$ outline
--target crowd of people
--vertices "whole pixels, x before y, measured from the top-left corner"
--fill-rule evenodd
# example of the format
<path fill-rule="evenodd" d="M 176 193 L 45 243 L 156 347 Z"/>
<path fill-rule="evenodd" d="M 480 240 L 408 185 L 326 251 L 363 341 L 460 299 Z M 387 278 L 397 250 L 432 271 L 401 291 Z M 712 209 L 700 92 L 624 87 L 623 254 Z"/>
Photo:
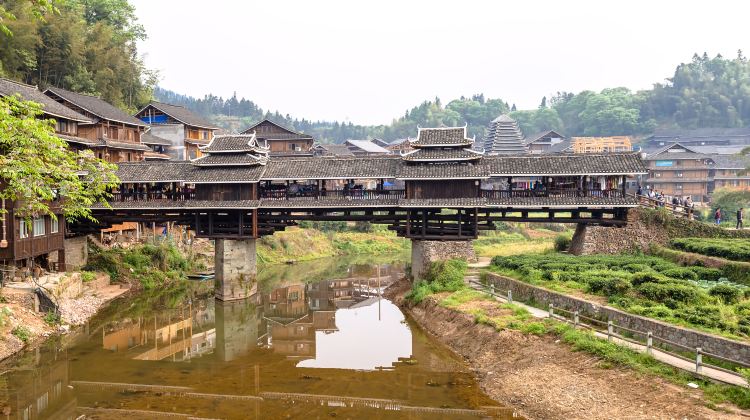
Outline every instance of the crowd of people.
<path fill-rule="evenodd" d="M 655 207 L 666 207 L 669 203 L 675 211 L 681 211 L 685 212 L 689 219 L 693 218 L 695 208 L 695 204 L 691 196 L 684 197 L 680 196 L 670 196 L 666 195 L 662 192 L 657 191 L 649 186 L 648 185 L 645 191 L 639 184 L 637 192 L 637 195 L 647 197 L 654 203 Z"/>

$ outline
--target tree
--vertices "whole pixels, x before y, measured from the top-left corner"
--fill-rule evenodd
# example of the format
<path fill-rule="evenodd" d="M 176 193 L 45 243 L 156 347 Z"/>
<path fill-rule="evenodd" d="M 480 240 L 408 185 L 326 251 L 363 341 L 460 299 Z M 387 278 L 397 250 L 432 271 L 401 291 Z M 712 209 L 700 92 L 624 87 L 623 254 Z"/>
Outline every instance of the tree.
<path fill-rule="evenodd" d="M 54 4 L 56 0 L 26 0 L 18 3 L 22 5 L 29 5 L 33 15 L 37 20 L 44 21 L 44 16 L 49 13 L 58 12 Z M 16 20 L 16 15 L 0 2 L 0 31 L 9 37 L 13 36 L 12 30 L 7 26 L 6 22 Z"/>
<path fill-rule="evenodd" d="M 26 219 L 42 215 L 56 217 L 49 204 L 58 198 L 64 216 L 67 220 L 92 219 L 90 206 L 98 202 L 106 205 L 107 189 L 116 187 L 120 182 L 114 174 L 115 166 L 95 158 L 93 152 L 88 150 L 77 153 L 68 148 L 65 142 L 54 135 L 54 120 L 39 118 L 43 115 L 41 105 L 34 102 L 24 101 L 15 96 L 0 98 L 0 186 L 0 198 L 17 202 L 20 207 L 15 210 L 18 215 Z"/>
<path fill-rule="evenodd" d="M 741 207 L 746 209 L 750 208 L 750 191 L 741 189 L 723 188 L 713 191 L 711 205 L 713 214 L 717 208 L 721 208 L 722 212 L 722 219 L 729 221 L 736 221 L 736 212 Z"/>

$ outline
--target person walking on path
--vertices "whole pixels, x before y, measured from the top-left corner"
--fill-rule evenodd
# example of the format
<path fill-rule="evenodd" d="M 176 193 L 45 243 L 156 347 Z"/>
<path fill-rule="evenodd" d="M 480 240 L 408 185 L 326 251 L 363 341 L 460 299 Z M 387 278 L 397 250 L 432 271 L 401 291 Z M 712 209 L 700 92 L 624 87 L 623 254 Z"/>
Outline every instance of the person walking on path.
<path fill-rule="evenodd" d="M 715 212 L 714 217 L 716 225 L 720 225 L 721 221 L 721 210 L 719 206 Z"/>
<path fill-rule="evenodd" d="M 737 210 L 736 217 L 737 221 L 736 228 L 739 230 L 743 229 L 744 208 L 740 208 Z"/>

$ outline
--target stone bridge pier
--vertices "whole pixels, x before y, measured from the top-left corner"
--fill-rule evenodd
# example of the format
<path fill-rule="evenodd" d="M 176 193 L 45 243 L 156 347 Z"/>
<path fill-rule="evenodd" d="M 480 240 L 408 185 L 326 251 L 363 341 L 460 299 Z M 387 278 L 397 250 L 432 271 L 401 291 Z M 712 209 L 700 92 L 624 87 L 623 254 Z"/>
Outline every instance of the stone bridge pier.
<path fill-rule="evenodd" d="M 256 274 L 257 276 L 256 239 L 248 239 L 234 240 L 228 239 L 215 239 L 215 297 L 222 301 L 228 301 L 244 299 L 252 295 L 257 289 Z"/>
<path fill-rule="evenodd" d="M 412 277 L 415 282 L 421 280 L 428 269 L 431 263 L 436 261 L 452 259 L 463 259 L 469 262 L 476 262 L 477 258 L 473 248 L 471 240 L 451 241 L 442 241 L 422 240 L 412 239 L 411 272 Z"/>

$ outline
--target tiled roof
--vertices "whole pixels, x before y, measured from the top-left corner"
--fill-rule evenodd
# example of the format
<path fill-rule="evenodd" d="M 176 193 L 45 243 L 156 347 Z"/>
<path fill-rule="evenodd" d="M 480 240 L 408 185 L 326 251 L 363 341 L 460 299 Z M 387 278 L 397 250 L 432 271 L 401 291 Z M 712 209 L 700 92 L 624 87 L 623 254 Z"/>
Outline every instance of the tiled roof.
<path fill-rule="evenodd" d="M 151 145 L 159 145 L 170 146 L 172 145 L 171 141 L 154 135 L 148 132 L 141 134 L 141 143 Z"/>
<path fill-rule="evenodd" d="M 595 175 L 620 174 L 629 175 L 647 173 L 646 169 L 638 153 L 611 153 L 609 154 L 582 154 L 548 155 L 502 156 L 492 156 L 486 157 L 482 160 L 488 165 L 493 176 L 537 176 L 548 175 L 552 176 L 569 175 Z"/>
<path fill-rule="evenodd" d="M 69 143 L 74 143 L 83 145 L 91 147 L 101 146 L 101 142 L 97 140 L 93 140 L 85 138 L 60 134 L 55 133 L 55 136 L 64 140 Z"/>
<path fill-rule="evenodd" d="M 541 139 L 545 137 L 566 138 L 564 136 L 557 132 L 553 130 L 548 130 L 539 132 L 529 135 L 525 136 L 524 143 L 529 144 Z"/>
<path fill-rule="evenodd" d="M 501 115 L 489 124 L 487 135 L 484 142 L 484 149 L 487 153 L 498 154 L 525 154 L 527 151 L 524 136 L 518 124 L 514 119 L 507 115 Z"/>
<path fill-rule="evenodd" d="M 466 207 L 470 208 L 485 207 L 487 203 L 487 198 L 444 198 L 442 199 L 401 199 L 398 203 L 399 207 L 409 207 L 411 208 L 416 207 L 439 208 L 462 208 Z"/>
<path fill-rule="evenodd" d="M 610 207 L 614 206 L 621 207 L 633 207 L 638 206 L 638 201 L 633 197 L 627 196 L 623 198 L 585 197 L 523 197 L 501 198 L 490 198 L 487 202 L 487 207 L 510 207 L 517 208 L 521 207 L 534 208 L 553 208 L 557 207 L 561 208 L 578 207 Z"/>
<path fill-rule="evenodd" d="M 670 152 L 672 153 L 650 154 L 643 159 L 648 161 L 659 160 L 684 160 L 701 159 L 705 159 L 710 157 L 710 155 L 700 153 L 684 152 Z"/>
<path fill-rule="evenodd" d="M 148 151 L 152 150 L 148 146 L 138 143 L 127 142 L 123 142 L 112 140 L 106 140 L 102 141 L 101 145 L 111 148 L 118 149 L 133 150 Z"/>
<path fill-rule="evenodd" d="M 22 99 L 39 103 L 43 105 L 43 109 L 46 114 L 55 117 L 59 117 L 84 123 L 92 123 L 91 119 L 61 104 L 39 91 L 37 87 L 17 82 L 4 78 L 0 78 L 0 97 L 18 94 Z"/>
<path fill-rule="evenodd" d="M 715 154 L 716 155 L 710 155 L 710 157 L 714 162 L 714 168 L 719 169 L 744 169 L 750 167 L 750 156 L 719 155 Z"/>
<path fill-rule="evenodd" d="M 261 121 L 242 131 L 242 134 L 250 134 L 254 132 L 257 127 L 263 124 L 270 124 L 277 127 L 285 133 L 255 133 L 259 139 L 272 139 L 270 140 L 279 139 L 312 139 L 312 136 L 302 133 L 297 132 L 267 119 Z"/>
<path fill-rule="evenodd" d="M 144 152 L 144 158 L 147 160 L 168 160 L 172 158 L 169 155 L 151 151 L 148 151 Z"/>
<path fill-rule="evenodd" d="M 237 168 L 229 167 L 204 167 L 191 165 L 192 170 L 187 171 L 185 182 L 192 183 L 228 183 L 251 182 L 259 182 L 266 166 L 260 165 Z"/>
<path fill-rule="evenodd" d="M 186 125 L 210 129 L 217 129 L 218 127 L 208 122 L 202 117 L 184 107 L 155 101 L 152 102 L 136 114 L 141 113 L 150 106 L 153 107 Z"/>
<path fill-rule="evenodd" d="M 208 155 L 192 160 L 192 164 L 199 166 L 242 166 L 263 165 L 267 163 L 268 159 L 265 155 L 256 156 L 246 153 L 233 154 L 219 153 L 221 154 Z"/>
<path fill-rule="evenodd" d="M 490 174 L 490 167 L 480 161 L 479 163 L 460 163 L 456 162 L 442 163 L 417 164 L 405 162 L 398 166 L 396 174 L 396 179 L 413 180 L 422 179 L 426 180 L 451 179 L 476 179 L 489 178 Z"/>
<path fill-rule="evenodd" d="M 346 145 L 342 144 L 320 144 L 316 146 L 316 148 L 322 149 L 331 155 L 336 156 L 355 156 L 351 151 Z"/>
<path fill-rule="evenodd" d="M 112 210 L 121 210 L 134 209 L 145 210 L 152 209 L 156 210 L 173 209 L 254 209 L 260 206 L 260 200 L 192 200 L 176 201 L 165 199 L 162 200 L 136 201 L 113 201 L 109 203 Z M 91 208 L 101 209 L 106 208 L 100 204 L 96 204 Z"/>
<path fill-rule="evenodd" d="M 392 152 L 385 148 L 368 140 L 346 140 L 345 144 L 352 146 L 363 151 L 367 153 L 386 154 L 391 154 Z"/>
<path fill-rule="evenodd" d="M 111 104 L 97 97 L 89 95 L 77 93 L 54 87 L 50 87 L 44 92 L 47 94 L 51 93 L 55 96 L 58 96 L 100 118 L 107 120 L 145 127 L 147 125 L 140 120 L 128 114 Z"/>
<path fill-rule="evenodd" d="M 249 152 L 267 153 L 267 149 L 259 146 L 255 135 L 241 135 L 233 134 L 231 135 L 216 135 L 207 146 L 201 148 L 201 151 L 205 153 L 226 153 Z"/>
<path fill-rule="evenodd" d="M 123 183 L 144 182 L 180 182 L 185 180 L 189 171 L 194 167 L 189 161 L 169 161 L 167 162 L 147 162 L 125 163 L 119 163 L 116 174 Z"/>
<path fill-rule="evenodd" d="M 471 145 L 473 141 L 472 139 L 466 138 L 466 127 L 448 127 L 444 128 L 418 128 L 418 137 L 416 141 L 412 143 L 412 146 L 417 147 L 438 147 L 454 145 L 459 146 Z"/>
<path fill-rule="evenodd" d="M 430 162 L 441 161 L 450 161 L 473 160 L 481 159 L 483 155 L 481 153 L 467 149 L 450 149 L 422 148 L 402 155 L 402 159 L 406 161 L 426 161 Z"/>
<path fill-rule="evenodd" d="M 262 180 L 326 179 L 375 178 L 392 178 L 401 162 L 397 158 L 379 157 L 357 158 L 314 157 L 306 158 L 270 159 Z"/>

